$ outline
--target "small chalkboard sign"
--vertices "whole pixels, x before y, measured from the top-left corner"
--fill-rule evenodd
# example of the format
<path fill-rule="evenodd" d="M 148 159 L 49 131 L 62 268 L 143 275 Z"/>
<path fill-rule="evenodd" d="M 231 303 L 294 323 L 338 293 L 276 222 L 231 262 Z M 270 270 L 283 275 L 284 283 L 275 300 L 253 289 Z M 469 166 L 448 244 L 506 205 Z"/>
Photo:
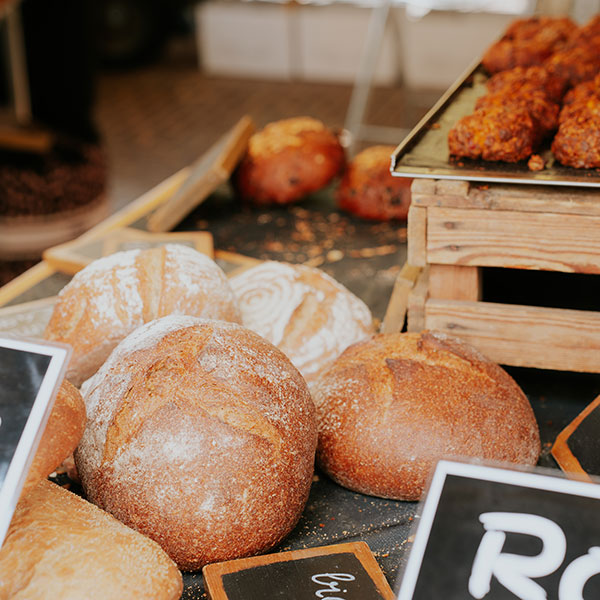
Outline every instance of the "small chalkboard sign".
<path fill-rule="evenodd" d="M 560 600 L 590 600 L 600 598 L 600 485 L 567 479 L 538 472 L 528 472 L 470 464 L 439 461 L 425 501 L 411 552 L 400 585 L 398 600 L 461 599 L 527 600 L 549 598 Z"/>
<path fill-rule="evenodd" d="M 213 564 L 204 567 L 203 573 L 209 598 L 213 600 L 315 600 L 329 598 L 333 600 L 393 600 L 395 596 L 366 543 L 360 542 L 285 552 Z"/>
<path fill-rule="evenodd" d="M 38 343 L 10 337 L 0 337 L 0 545 L 4 539 L 29 468 L 38 445 L 53 404 L 57 389 L 64 376 L 64 371 L 71 352 L 69 346 L 52 343 Z"/>
<path fill-rule="evenodd" d="M 558 436 L 552 448 L 552 454 L 560 467 L 570 477 L 590 481 L 590 475 L 600 476 L 600 395 L 578 415 Z"/>

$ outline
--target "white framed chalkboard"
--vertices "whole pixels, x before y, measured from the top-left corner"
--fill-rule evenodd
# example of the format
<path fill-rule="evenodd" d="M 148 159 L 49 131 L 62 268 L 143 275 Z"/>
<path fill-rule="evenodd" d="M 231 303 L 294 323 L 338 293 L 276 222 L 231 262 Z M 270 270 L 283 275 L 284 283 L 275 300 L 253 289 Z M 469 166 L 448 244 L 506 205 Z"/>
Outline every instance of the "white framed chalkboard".
<path fill-rule="evenodd" d="M 9 337 L 0 337 L 0 545 L 4 539 L 29 468 L 38 445 L 52 407 L 57 390 L 62 379 L 71 351 L 69 346 L 61 344 L 34 341 Z"/>
<path fill-rule="evenodd" d="M 592 600 L 600 597 L 600 485 L 554 476 L 538 470 L 531 472 L 464 463 L 439 461 L 426 497 L 413 545 L 399 588 L 398 600 L 428 600 L 434 598 L 453 600 L 483 599 L 488 600 L 530 600 L 548 598 L 559 600 Z"/>

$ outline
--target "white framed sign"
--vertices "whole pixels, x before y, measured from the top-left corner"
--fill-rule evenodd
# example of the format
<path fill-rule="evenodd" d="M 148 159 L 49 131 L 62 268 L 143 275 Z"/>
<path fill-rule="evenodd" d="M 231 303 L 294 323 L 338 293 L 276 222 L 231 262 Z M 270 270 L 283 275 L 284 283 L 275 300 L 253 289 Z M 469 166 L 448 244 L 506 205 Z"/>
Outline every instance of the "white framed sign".
<path fill-rule="evenodd" d="M 537 471 L 530 472 L 465 463 L 439 461 L 426 497 L 413 545 L 399 588 L 398 600 L 428 600 L 440 598 L 447 600 L 516 600 L 590 600 L 600 598 L 600 484 L 569 480 Z"/>
<path fill-rule="evenodd" d="M 62 381 L 71 350 L 69 346 L 61 344 L 34 341 L 9 337 L 0 337 L 0 546 L 3 541 L 7 531 L 23 485 L 50 413 L 59 385 Z"/>

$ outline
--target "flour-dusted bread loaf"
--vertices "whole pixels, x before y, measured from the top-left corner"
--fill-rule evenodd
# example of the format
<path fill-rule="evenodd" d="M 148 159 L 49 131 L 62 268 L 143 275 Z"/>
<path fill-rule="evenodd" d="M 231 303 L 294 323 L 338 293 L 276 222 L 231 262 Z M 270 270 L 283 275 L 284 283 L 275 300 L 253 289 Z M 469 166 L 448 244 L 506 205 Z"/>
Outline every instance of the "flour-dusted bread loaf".
<path fill-rule="evenodd" d="M 320 379 L 312 391 L 317 408 L 319 425 L 318 463 L 338 483 L 355 491 L 388 498 L 414 500 L 420 497 L 431 470 L 440 458 L 467 457 L 528 465 L 536 464 L 540 451 L 539 430 L 530 404 L 520 388 L 506 372 L 460 340 L 431 332 L 382 334 L 349 348 Z"/>
<path fill-rule="evenodd" d="M 267 261 L 232 277 L 230 281 L 240 306 L 243 324 L 283 350 L 311 386 L 321 371 L 332 363 L 349 345 L 369 337 L 374 333 L 373 319 L 368 307 L 350 291 L 321 270 L 306 266 L 273 261 Z"/>
<path fill-rule="evenodd" d="M 277 544 L 295 525 L 305 505 L 312 479 L 317 436 L 315 410 L 304 380 L 282 352 L 253 332 L 232 323 L 171 315 L 147 324 L 124 339 L 94 377 L 85 383 L 83 393 L 88 412 L 88 425 L 74 457 L 88 498 L 128 525 L 157 541 L 183 570 L 195 570 L 208 563 L 259 553 Z"/>
<path fill-rule="evenodd" d="M 83 433 L 86 419 L 85 405 L 79 391 L 72 385 L 68 381 L 64 380 L 59 388 L 57 396 L 30 468 L 21 493 L 22 498 L 38 485 L 39 481 L 47 477 L 71 455 L 78 443 Z"/>
<path fill-rule="evenodd" d="M 182 577 L 176 566 L 156 543 L 122 524 L 105 512 L 74 494 L 49 481 L 41 481 L 17 506 L 6 538 L 0 552 L 0 598 L 15 600 L 178 600 L 182 592 Z"/>
<path fill-rule="evenodd" d="M 68 343 L 74 348 L 66 377 L 77 386 L 94 373 L 122 339 L 136 328 L 149 321 L 170 314 L 181 314 L 239 322 L 239 310 L 225 274 L 212 259 L 188 247 L 181 245 L 168 245 L 158 248 L 124 251 L 96 260 L 74 276 L 72 280 L 61 292 L 45 332 L 46 339 Z"/>
<path fill-rule="evenodd" d="M 410 188 L 412 178 L 395 177 L 390 173 L 391 157 L 395 146 L 378 145 L 369 147 L 357 154 L 347 167 L 336 193 L 336 200 L 340 208 L 357 216 L 367 219 L 387 221 L 393 219 L 406 220 L 411 199 Z"/>
<path fill-rule="evenodd" d="M 238 193 L 243 199 L 256 205 L 285 204 L 297 201 L 307 195 L 324 187 L 343 170 L 345 163 L 345 154 L 337 136 L 320 121 L 309 117 L 296 117 L 271 123 L 250 138 L 248 149 L 235 174 L 234 179 Z"/>

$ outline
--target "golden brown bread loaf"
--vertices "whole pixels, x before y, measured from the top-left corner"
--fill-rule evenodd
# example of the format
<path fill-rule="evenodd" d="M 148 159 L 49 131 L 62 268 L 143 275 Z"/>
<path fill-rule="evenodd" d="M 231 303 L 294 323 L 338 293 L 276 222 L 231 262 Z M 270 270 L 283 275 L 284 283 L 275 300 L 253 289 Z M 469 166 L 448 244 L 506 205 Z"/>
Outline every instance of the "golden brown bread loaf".
<path fill-rule="evenodd" d="M 324 373 L 312 391 L 317 408 L 319 426 L 318 463 L 338 483 L 355 491 L 388 498 L 414 500 L 420 497 L 430 472 L 439 458 L 468 457 L 529 465 L 536 464 L 540 451 L 539 431 L 529 402 L 514 380 L 499 366 L 487 360 L 474 349 L 458 339 L 431 332 L 402 334 L 382 334 L 348 348 L 330 369 Z"/>
<path fill-rule="evenodd" d="M 345 161 L 344 151 L 336 135 L 329 130 L 321 121 L 308 117 L 297 117 L 271 123 L 250 138 L 248 149 L 237 170 L 234 179 L 238 193 L 245 200 L 257 205 L 284 204 L 295 202 L 308 194 L 324 187 L 337 175 L 342 171 Z"/>
<path fill-rule="evenodd" d="M 169 314 L 184 314 L 240 322 L 239 310 L 225 275 L 212 259 L 188 247 L 181 245 L 168 245 L 157 248 L 119 252 L 95 261 L 74 276 L 72 280 L 61 292 L 45 332 L 46 339 L 68 343 L 74 348 L 66 378 L 78 386 L 95 372 L 117 344 L 129 333 L 144 323 Z"/>
<path fill-rule="evenodd" d="M 355 156 L 353 160 L 349 163 L 336 193 L 336 199 L 339 207 L 362 218 L 385 221 L 393 219 L 406 220 L 410 203 L 410 186 L 413 179 L 401 177 L 393 177 L 390 171 L 391 156 L 395 148 L 391 146 L 380 145 L 367 148 Z"/>
<path fill-rule="evenodd" d="M 299 370 L 310 385 L 316 380 L 320 372 L 327 367 L 351 344 L 371 336 L 374 332 L 372 315 L 366 304 L 343 286 L 321 270 L 305 266 L 273 261 L 267 261 L 230 278 L 230 282 L 239 303 L 244 325 L 280 348 Z"/>
<path fill-rule="evenodd" d="M 21 493 L 21 497 L 25 496 L 43 479 L 52 473 L 66 459 L 71 455 L 78 443 L 83 433 L 86 419 L 85 405 L 79 391 L 65 379 L 60 387 L 53 407 L 29 471 Z"/>
<path fill-rule="evenodd" d="M 151 322 L 133 332 L 116 348 L 95 376 L 85 383 L 83 393 L 88 412 L 88 425 L 74 457 L 88 498 L 126 524 L 154 539 L 184 570 L 195 570 L 207 563 L 259 553 L 278 543 L 294 526 L 303 510 L 312 480 L 316 442 L 315 411 L 305 381 L 282 352 L 256 334 L 236 324 L 181 316 L 170 316 Z"/>
<path fill-rule="evenodd" d="M 0 551 L 0 600 L 83 600 L 178 600 L 182 592 L 182 577 L 176 566 L 155 542 L 128 528 L 100 509 L 72 493 L 49 481 L 40 481 L 28 496 L 20 500 L 3 546 Z"/>

